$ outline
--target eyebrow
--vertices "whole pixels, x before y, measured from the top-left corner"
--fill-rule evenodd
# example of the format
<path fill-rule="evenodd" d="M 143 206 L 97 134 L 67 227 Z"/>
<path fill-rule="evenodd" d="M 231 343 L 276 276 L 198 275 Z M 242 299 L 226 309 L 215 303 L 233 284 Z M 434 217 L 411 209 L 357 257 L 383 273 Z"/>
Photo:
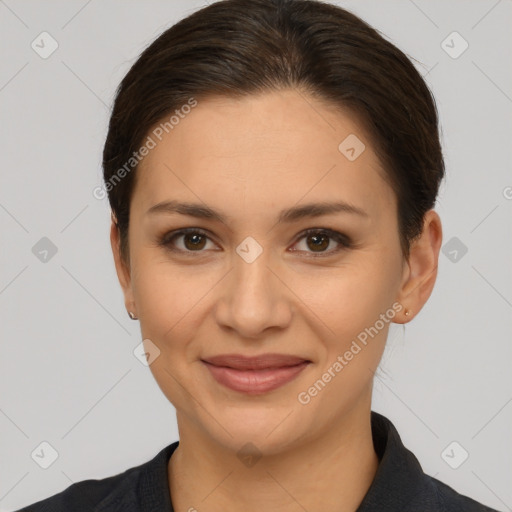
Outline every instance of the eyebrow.
<path fill-rule="evenodd" d="M 343 201 L 329 202 L 310 203 L 285 209 L 279 213 L 277 223 L 288 223 L 295 222 L 304 218 L 312 218 L 335 213 L 346 213 L 358 215 L 364 217 L 369 217 L 368 213 L 356 206 Z M 173 214 L 180 214 L 199 218 L 216 220 L 222 223 L 226 223 L 228 216 L 204 204 L 185 202 L 181 202 L 172 200 L 158 203 L 147 210 L 146 214 L 156 214 L 160 213 Z"/>

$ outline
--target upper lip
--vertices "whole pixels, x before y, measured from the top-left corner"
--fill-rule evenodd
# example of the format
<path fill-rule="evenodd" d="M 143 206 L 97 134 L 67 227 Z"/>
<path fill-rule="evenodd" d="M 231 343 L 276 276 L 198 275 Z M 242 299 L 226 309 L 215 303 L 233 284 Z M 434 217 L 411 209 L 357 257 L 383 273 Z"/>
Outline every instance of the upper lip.
<path fill-rule="evenodd" d="M 240 370 L 258 370 L 270 368 L 278 368 L 297 365 L 306 362 L 311 362 L 301 357 L 291 355 L 267 353 L 256 356 L 250 357 L 239 354 L 226 354 L 214 356 L 202 359 L 205 362 L 216 366 L 227 367 Z"/>

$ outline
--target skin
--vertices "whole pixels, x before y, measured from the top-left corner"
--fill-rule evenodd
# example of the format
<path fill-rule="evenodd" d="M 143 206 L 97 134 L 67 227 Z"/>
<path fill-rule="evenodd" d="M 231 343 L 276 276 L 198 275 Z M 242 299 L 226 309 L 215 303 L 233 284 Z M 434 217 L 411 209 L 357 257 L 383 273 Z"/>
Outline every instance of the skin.
<path fill-rule="evenodd" d="M 378 463 L 371 436 L 370 414 L 373 378 L 384 349 L 390 322 L 307 404 L 299 403 L 298 394 L 308 390 L 349 347 L 354 339 L 397 302 L 402 308 L 391 321 L 405 324 L 419 312 L 433 290 L 442 238 L 441 220 L 435 211 L 426 212 L 422 234 L 412 245 L 408 261 L 403 258 L 399 243 L 396 196 L 386 181 L 370 141 L 357 119 L 295 89 L 258 94 L 241 99 L 213 97 L 201 101 L 141 162 L 130 207 L 129 264 L 119 252 L 119 232 L 112 222 L 111 241 L 117 273 L 124 293 L 126 308 L 139 317 L 143 339 L 150 339 L 161 353 L 149 366 L 160 388 L 176 409 L 180 443 L 168 465 L 171 496 L 176 511 L 275 510 L 286 511 L 355 511 L 373 481 Z M 312 361 L 294 380 L 269 393 L 253 396 L 231 390 L 216 382 L 200 359 L 218 354 L 239 353 L 250 356 L 269 352 L 299 356 Z M 366 211 L 366 216 L 342 212 L 277 224 L 280 209 L 309 203 L 343 200 Z M 167 213 L 146 214 L 151 206 L 170 199 L 203 203 L 227 215 L 226 222 Z M 168 232 L 192 226 L 210 232 L 198 250 L 185 235 L 173 240 L 177 253 L 157 243 Z M 302 232 L 307 228 L 331 229 L 349 236 L 355 245 L 346 249 L 331 237 L 320 248 Z M 349 161 L 337 148 L 349 134 L 355 134 L 367 147 L 355 161 Z M 237 254 L 236 249 L 247 236 L 254 238 L 264 251 L 250 264 Z M 260 458 L 249 468 L 236 455 L 248 441 L 256 447 Z"/>

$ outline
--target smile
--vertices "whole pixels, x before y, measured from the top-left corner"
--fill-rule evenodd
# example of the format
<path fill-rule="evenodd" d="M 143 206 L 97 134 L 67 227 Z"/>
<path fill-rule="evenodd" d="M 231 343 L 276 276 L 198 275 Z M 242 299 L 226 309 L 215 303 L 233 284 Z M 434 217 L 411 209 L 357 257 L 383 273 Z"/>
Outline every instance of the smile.
<path fill-rule="evenodd" d="M 248 357 L 236 354 L 229 354 L 202 359 L 203 363 L 208 369 L 216 381 L 222 385 L 236 391 L 252 395 L 262 394 L 276 389 L 291 381 L 312 362 L 300 357 L 277 354 L 265 354 L 255 357 Z"/>

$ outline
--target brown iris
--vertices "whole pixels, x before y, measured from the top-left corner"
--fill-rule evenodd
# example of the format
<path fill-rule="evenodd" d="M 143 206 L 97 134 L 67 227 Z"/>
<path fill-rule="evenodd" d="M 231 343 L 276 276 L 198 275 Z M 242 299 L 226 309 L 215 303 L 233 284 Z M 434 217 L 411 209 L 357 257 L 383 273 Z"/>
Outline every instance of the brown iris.
<path fill-rule="evenodd" d="M 325 249 L 328 247 L 329 243 L 329 238 L 327 235 L 323 234 L 316 234 L 312 235 L 307 236 L 308 246 L 311 250 L 312 247 L 319 249 Z M 313 246 L 309 245 L 309 240 L 315 240 L 314 244 Z M 317 243 L 320 239 L 322 243 Z"/>
<path fill-rule="evenodd" d="M 203 249 L 206 239 L 207 238 L 203 235 L 195 233 L 190 233 L 188 234 L 184 234 L 183 237 L 185 247 L 189 250 L 199 249 Z M 190 245 L 186 242 L 191 240 Z"/>

